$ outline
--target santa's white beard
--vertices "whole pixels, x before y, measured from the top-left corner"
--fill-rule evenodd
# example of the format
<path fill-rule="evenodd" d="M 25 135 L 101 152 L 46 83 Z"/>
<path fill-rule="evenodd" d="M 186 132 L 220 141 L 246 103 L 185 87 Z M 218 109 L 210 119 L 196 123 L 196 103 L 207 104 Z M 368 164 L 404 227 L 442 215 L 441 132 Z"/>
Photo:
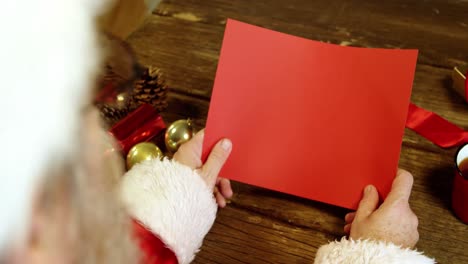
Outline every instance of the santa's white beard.
<path fill-rule="evenodd" d="M 7 244 L 24 239 L 29 217 L 31 198 L 39 176 L 45 171 L 47 164 L 58 163 L 71 157 L 78 143 L 77 136 L 78 117 L 80 109 L 87 100 L 89 88 L 93 83 L 99 60 L 94 23 L 94 18 L 103 7 L 106 1 L 101 0 L 21 0 L 19 1 L 2 1 L 0 8 L 0 30 L 1 34 L 0 49 L 1 94 L 0 111 L 0 162 L 2 175 L 0 185 L 0 249 L 4 249 Z"/>

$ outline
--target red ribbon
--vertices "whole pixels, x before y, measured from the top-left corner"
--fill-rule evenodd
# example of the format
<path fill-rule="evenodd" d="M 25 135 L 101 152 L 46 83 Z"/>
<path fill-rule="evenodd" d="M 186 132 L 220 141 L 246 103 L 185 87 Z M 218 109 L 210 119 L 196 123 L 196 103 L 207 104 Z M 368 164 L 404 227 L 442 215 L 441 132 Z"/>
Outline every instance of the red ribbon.
<path fill-rule="evenodd" d="M 440 147 L 446 148 L 460 145 L 468 142 L 468 132 L 453 124 L 434 113 L 419 107 L 411 103 L 410 103 L 407 117 L 406 126 L 424 137 Z"/>
<path fill-rule="evenodd" d="M 411 103 L 410 103 L 407 117 L 406 126 L 440 147 L 447 148 L 468 143 L 468 132 L 444 119 L 438 115 L 434 113 L 419 107 Z M 468 102 L 468 78 L 465 82 L 465 98 Z M 464 75 L 468 77 L 468 72 Z"/>

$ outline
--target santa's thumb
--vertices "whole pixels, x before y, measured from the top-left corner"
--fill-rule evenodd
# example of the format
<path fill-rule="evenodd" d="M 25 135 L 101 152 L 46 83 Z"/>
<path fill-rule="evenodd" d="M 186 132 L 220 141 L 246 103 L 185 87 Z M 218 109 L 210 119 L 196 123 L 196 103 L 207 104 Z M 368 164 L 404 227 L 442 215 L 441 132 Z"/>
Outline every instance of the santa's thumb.
<path fill-rule="evenodd" d="M 355 219 L 354 221 L 360 221 L 368 217 L 377 209 L 379 201 L 379 198 L 378 193 L 376 189 L 373 185 L 368 185 L 364 190 L 362 199 L 361 200 L 357 209 Z"/>
<path fill-rule="evenodd" d="M 210 188 L 214 188 L 218 175 L 225 163 L 231 152 L 232 148 L 232 142 L 228 139 L 222 139 L 215 145 L 202 168 L 201 167 L 200 173 Z"/>

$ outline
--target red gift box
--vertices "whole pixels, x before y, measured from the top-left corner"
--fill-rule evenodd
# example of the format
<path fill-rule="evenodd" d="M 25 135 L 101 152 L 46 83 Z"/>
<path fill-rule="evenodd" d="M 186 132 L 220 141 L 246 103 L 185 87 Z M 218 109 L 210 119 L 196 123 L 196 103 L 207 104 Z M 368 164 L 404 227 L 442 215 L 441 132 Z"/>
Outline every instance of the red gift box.
<path fill-rule="evenodd" d="M 148 104 L 143 104 L 138 108 L 123 119 L 115 124 L 109 131 L 117 141 L 124 155 L 126 155 L 131 148 L 138 143 L 148 141 L 152 139 L 165 130 L 166 126 L 163 120 L 154 107 Z"/>

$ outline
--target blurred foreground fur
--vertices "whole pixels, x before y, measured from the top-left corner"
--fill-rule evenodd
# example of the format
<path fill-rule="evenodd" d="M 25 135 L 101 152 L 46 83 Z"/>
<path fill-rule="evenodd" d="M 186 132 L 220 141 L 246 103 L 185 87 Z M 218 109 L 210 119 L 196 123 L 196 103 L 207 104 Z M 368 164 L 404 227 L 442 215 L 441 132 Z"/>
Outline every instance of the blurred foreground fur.
<path fill-rule="evenodd" d="M 116 191 L 123 167 L 117 156 L 105 156 L 103 142 L 109 142 L 100 126 L 97 112 L 89 107 L 92 102 L 92 90 L 100 64 L 102 51 L 98 47 L 96 19 L 106 8 L 112 6 L 111 0 L 23 0 L 5 2 L 0 11 L 0 30 L 3 36 L 0 46 L 0 71 L 2 75 L 2 90 L 3 99 L 0 105 L 0 119 L 2 123 L 0 131 L 2 183 L 0 189 L 0 254 L 1 262 L 38 263 L 38 256 L 44 257 L 45 263 L 134 263 L 139 261 L 137 248 L 131 237 L 130 220 L 120 206 Z M 138 1 L 153 4 L 159 1 Z M 41 255 L 36 252 L 48 252 Z M 32 200 L 34 205 L 31 213 Z"/>
<path fill-rule="evenodd" d="M 82 128 L 81 149 L 76 159 L 55 166 L 45 178 L 42 190 L 39 195 L 37 213 L 38 219 L 44 219 L 40 233 L 44 235 L 35 239 L 33 243 L 56 251 L 51 253 L 56 256 L 57 263 L 82 263 L 138 263 L 139 253 L 131 234 L 130 219 L 121 206 L 117 196 L 117 190 L 120 178 L 123 173 L 123 162 L 116 152 L 108 152 L 112 147 L 111 139 L 103 132 L 98 121 L 98 112 L 90 109 L 85 115 Z"/>

